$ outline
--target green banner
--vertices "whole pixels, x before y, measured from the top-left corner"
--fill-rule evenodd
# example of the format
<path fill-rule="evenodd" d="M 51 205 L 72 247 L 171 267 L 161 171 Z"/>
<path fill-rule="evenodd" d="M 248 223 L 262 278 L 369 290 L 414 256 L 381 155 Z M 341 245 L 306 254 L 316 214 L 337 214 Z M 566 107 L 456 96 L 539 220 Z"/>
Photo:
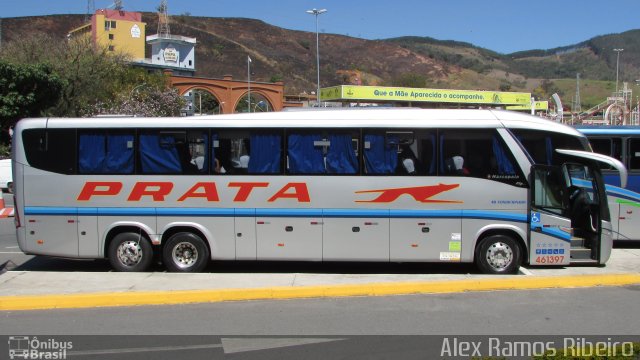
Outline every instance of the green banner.
<path fill-rule="evenodd" d="M 394 101 L 417 102 L 435 102 L 458 103 L 481 104 L 512 105 L 530 105 L 531 99 L 531 93 L 484 91 L 452 90 L 446 89 L 407 88 L 399 87 L 385 87 L 363 86 L 340 85 L 338 86 L 321 89 L 321 101 Z"/>

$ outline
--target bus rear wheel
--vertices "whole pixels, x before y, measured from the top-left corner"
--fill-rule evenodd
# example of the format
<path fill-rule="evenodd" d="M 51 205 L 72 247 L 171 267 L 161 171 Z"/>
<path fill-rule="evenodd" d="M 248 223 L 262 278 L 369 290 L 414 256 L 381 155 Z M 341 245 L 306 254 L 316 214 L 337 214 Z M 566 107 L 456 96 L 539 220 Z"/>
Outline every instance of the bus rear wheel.
<path fill-rule="evenodd" d="M 127 272 L 137 272 L 144 271 L 149 268 L 153 260 L 153 248 L 147 239 L 140 234 L 131 232 L 121 233 L 115 236 L 109 245 L 108 250 L 108 257 L 111 265 L 116 271 Z"/>
<path fill-rule="evenodd" d="M 489 274 L 512 274 L 516 273 L 521 263 L 521 250 L 517 241 L 510 236 L 502 235 L 491 235 L 481 240 L 477 248 L 475 259 L 477 267 L 483 272 Z"/>
<path fill-rule="evenodd" d="M 171 236 L 164 245 L 163 250 L 163 261 L 168 271 L 175 272 L 200 272 L 207 266 L 209 257 L 209 251 L 204 241 L 196 234 L 188 232 L 180 232 Z"/>

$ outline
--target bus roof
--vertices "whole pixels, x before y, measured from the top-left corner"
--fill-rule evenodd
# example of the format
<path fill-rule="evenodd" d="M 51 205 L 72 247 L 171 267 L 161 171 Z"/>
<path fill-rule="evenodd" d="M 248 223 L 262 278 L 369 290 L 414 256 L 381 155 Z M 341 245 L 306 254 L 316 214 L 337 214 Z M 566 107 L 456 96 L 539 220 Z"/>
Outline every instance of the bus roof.
<path fill-rule="evenodd" d="M 636 135 L 640 134 L 640 126 L 635 126 L 619 125 L 615 126 L 607 125 L 581 125 L 576 127 L 579 131 L 587 135 Z"/>
<path fill-rule="evenodd" d="M 378 109 L 365 108 L 367 109 L 339 109 L 308 111 L 292 111 L 199 116 L 191 117 L 171 117 L 159 118 L 125 117 L 73 118 L 38 118 L 21 120 L 18 124 L 20 128 L 41 128 L 45 127 L 68 128 L 129 128 L 133 127 L 152 128 L 160 127 L 171 128 L 200 128 L 209 127 L 232 128 L 279 128 L 283 127 L 296 128 L 382 128 L 423 128 L 440 127 L 481 128 L 521 128 L 546 130 L 580 136 L 584 136 L 571 127 L 531 115 L 505 110 L 448 109 L 384 108 Z"/>

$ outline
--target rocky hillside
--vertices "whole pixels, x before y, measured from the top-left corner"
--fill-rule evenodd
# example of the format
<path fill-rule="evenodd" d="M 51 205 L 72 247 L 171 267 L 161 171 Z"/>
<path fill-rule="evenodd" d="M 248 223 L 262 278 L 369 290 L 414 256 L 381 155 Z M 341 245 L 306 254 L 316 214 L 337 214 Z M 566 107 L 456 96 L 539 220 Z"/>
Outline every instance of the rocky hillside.
<path fill-rule="evenodd" d="M 408 37 L 380 40 L 369 40 L 334 34 L 321 34 L 321 79 L 323 87 L 346 83 L 358 83 L 364 85 L 387 85 L 494 90 L 532 91 L 545 79 L 554 79 L 569 98 L 575 90 L 575 81 L 571 81 L 579 71 L 584 81 L 594 80 L 592 87 L 607 86 L 615 79 L 616 53 L 609 49 L 620 47 L 626 49 L 620 58 L 620 79 L 630 81 L 640 78 L 640 29 L 619 34 L 603 35 L 577 44 L 555 49 L 526 51 L 510 54 L 501 54 L 466 43 L 421 37 Z M 172 16 L 171 21 L 171 33 L 197 38 L 196 55 L 196 76 L 221 78 L 224 74 L 231 74 L 237 79 L 246 79 L 246 55 L 252 58 L 252 79 L 259 81 L 284 80 L 287 93 L 294 94 L 315 89 L 316 70 L 315 63 L 315 33 L 289 30 L 271 25 L 259 20 L 239 18 L 212 18 L 189 16 Z M 67 32 L 83 23 L 85 15 L 54 15 L 40 17 L 2 18 L 2 42 L 14 41 L 35 31 L 46 32 L 64 40 Z M 147 35 L 154 33 L 157 26 L 157 15 L 152 13 L 143 13 L 143 19 L 147 24 Z"/>

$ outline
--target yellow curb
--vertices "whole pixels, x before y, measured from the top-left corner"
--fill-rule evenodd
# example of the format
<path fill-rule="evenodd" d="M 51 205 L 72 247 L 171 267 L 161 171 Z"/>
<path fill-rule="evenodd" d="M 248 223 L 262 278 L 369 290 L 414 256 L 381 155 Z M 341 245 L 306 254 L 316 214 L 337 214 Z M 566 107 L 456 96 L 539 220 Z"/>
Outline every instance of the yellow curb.
<path fill-rule="evenodd" d="M 203 290 L 182 290 L 139 292 L 125 292 L 12 296 L 0 296 L 0 311 L 77 308 L 109 307 L 155 305 L 168 305 L 192 303 L 204 303 L 247 300 L 316 298 L 331 297 L 366 296 L 377 296 L 481 291 L 502 290 L 523 290 L 557 288 L 574 288 L 600 286 L 621 286 L 635 284 L 640 284 L 640 274 L 629 274 L 563 276 L 532 277 L 486 278 L 461 280 L 410 282 L 376 283 L 348 285 L 330 285 L 314 286 Z"/>

